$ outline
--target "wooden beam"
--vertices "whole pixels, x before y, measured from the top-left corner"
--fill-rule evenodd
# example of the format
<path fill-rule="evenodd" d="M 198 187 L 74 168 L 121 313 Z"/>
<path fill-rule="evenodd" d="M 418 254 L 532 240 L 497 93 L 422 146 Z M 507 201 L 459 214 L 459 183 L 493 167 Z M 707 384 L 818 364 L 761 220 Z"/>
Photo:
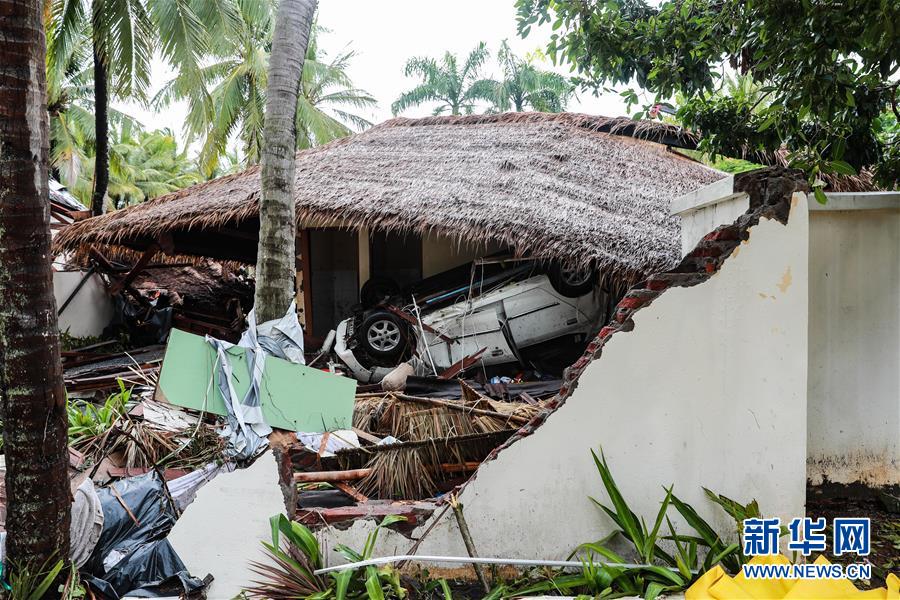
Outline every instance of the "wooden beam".
<path fill-rule="evenodd" d="M 372 468 L 364 468 L 362 469 L 357 469 L 341 471 L 319 471 L 294 473 L 294 479 L 295 483 L 306 483 L 339 482 L 352 481 L 362 479 L 372 473 Z"/>
<path fill-rule="evenodd" d="M 130 271 L 120 280 L 115 282 L 110 289 L 111 294 L 115 295 L 124 289 L 129 288 L 131 284 L 146 267 L 159 250 L 159 245 L 153 242 L 141 256 Z"/>
<path fill-rule="evenodd" d="M 334 486 L 358 502 L 368 502 L 369 498 L 363 494 L 357 489 L 351 485 L 345 482 L 334 482 Z"/>

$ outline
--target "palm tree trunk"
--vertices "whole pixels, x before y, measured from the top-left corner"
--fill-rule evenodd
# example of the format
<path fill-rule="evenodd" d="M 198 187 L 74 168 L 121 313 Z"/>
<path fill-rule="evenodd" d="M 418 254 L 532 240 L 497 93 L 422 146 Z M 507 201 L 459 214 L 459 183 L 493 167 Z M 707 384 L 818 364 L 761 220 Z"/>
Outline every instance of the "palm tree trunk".
<path fill-rule="evenodd" d="M 256 274 L 255 309 L 258 322 L 281 318 L 289 307 L 294 294 L 296 220 L 293 195 L 295 166 L 296 132 L 295 120 L 302 70 L 317 0 L 280 0 L 277 12 L 270 57 L 261 167 L 260 230 Z"/>
<path fill-rule="evenodd" d="M 101 51 L 100 42 L 96 34 L 92 35 L 93 45 L 95 114 L 95 158 L 94 181 L 91 204 L 91 211 L 94 216 L 103 215 L 105 206 L 105 198 L 109 182 L 108 127 L 108 109 L 107 68 Z"/>
<path fill-rule="evenodd" d="M 45 40 L 42 25 L 43 0 L 0 0 L 0 112 L 0 389 L 6 469 L 7 516 L 6 564 L 22 568 L 39 568 L 49 560 L 68 559 L 70 495 L 67 474 L 67 420 L 59 350 L 56 306 L 53 294 L 50 255 L 48 171 L 49 135 L 45 79 Z"/>

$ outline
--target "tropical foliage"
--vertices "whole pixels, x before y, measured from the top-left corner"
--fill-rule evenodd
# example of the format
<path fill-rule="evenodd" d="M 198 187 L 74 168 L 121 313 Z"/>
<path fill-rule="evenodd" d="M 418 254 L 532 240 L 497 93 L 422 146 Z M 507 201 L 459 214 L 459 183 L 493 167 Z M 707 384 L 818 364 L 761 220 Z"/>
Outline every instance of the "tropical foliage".
<path fill-rule="evenodd" d="M 351 600 L 395 598 L 400 599 L 407 597 L 406 590 L 401 586 L 399 572 L 389 566 L 378 568 L 370 566 L 330 573 L 326 576 L 315 575 L 314 571 L 324 566 L 323 556 L 317 538 L 308 528 L 281 515 L 271 517 L 272 543 L 262 542 L 270 563 L 252 562 L 251 569 L 263 579 L 247 590 L 250 597 L 268 600 L 287 600 L 297 598 L 307 598 Z M 353 563 L 372 558 L 380 529 L 406 518 L 397 516 L 388 516 L 368 535 L 363 549 L 360 553 L 341 544 L 335 549 Z"/>
<path fill-rule="evenodd" d="M 565 110 L 567 103 L 574 94 L 574 85 L 565 77 L 557 73 L 539 69 L 535 64 L 534 56 L 523 59 L 515 55 L 505 40 L 501 45 L 497 58 L 501 69 L 501 78 L 496 84 L 492 97 L 493 109 L 499 112 L 532 110 L 544 112 L 561 112 Z"/>
<path fill-rule="evenodd" d="M 483 41 L 469 53 L 461 65 L 457 55 L 446 52 L 440 61 L 429 57 L 413 57 L 406 62 L 404 73 L 407 77 L 418 77 L 421 81 L 417 86 L 401 95 L 392 105 L 392 111 L 395 116 L 409 108 L 428 103 L 435 103 L 434 115 L 448 113 L 452 115 L 473 114 L 478 102 L 490 102 L 495 99 L 498 82 L 491 79 L 481 77 L 481 71 L 490 54 Z"/>
<path fill-rule="evenodd" d="M 703 133 L 703 151 L 745 158 L 757 152 L 770 153 L 786 146 L 797 164 L 807 170 L 814 182 L 817 172 L 853 174 L 858 169 L 870 167 L 884 186 L 896 186 L 900 177 L 900 137 L 879 135 L 877 120 L 888 110 L 899 118 L 900 37 L 895 30 L 900 20 L 900 3 L 857 0 L 837 3 L 724 0 L 609 1 L 586 4 L 580 0 L 517 0 L 520 34 L 527 36 L 535 24 L 551 23 L 556 31 L 546 49 L 554 60 L 567 61 L 579 72 L 583 84 L 589 88 L 636 83 L 657 96 L 653 105 L 681 92 L 685 100 L 678 113 L 683 122 Z M 715 95 L 727 68 L 753 77 L 766 101 L 765 107 L 745 97 Z M 626 100 L 638 101 L 634 90 L 623 91 Z"/>
<path fill-rule="evenodd" d="M 108 196 L 114 207 L 119 208 L 130 205 L 186 187 L 203 180 L 194 163 L 188 158 L 186 149 L 179 149 L 173 133 L 169 130 L 145 131 L 129 119 L 123 119 L 112 130 L 109 150 L 110 172 Z M 53 155 L 59 159 L 53 163 L 61 181 L 77 198 L 86 203 L 90 202 L 94 171 L 94 146 L 84 133 L 90 133 L 89 123 L 72 123 L 71 116 L 81 114 L 69 109 L 51 123 L 69 126 L 65 133 L 74 132 L 78 137 L 62 137 L 54 140 Z"/>
<path fill-rule="evenodd" d="M 274 24 L 275 4 L 274 0 L 234 0 L 236 18 L 228 22 L 211 45 L 208 61 L 199 71 L 200 84 L 192 74 L 181 72 L 164 86 L 153 102 L 160 109 L 177 100 L 187 100 L 189 110 L 185 126 L 189 141 L 202 140 L 199 159 L 203 174 L 209 175 L 216 171 L 219 162 L 228 152 L 229 144 L 237 138 L 245 164 L 258 164 L 263 142 L 263 126 L 269 55 Z M 315 25 L 305 59 L 297 114 L 298 148 L 306 148 L 324 143 L 370 126 L 370 122 L 357 112 L 374 107 L 376 102 L 367 92 L 354 87 L 346 71 L 354 56 L 354 51 L 346 50 L 331 57 L 318 45 L 319 35 L 326 30 Z"/>
<path fill-rule="evenodd" d="M 103 213 L 109 178 L 109 150 L 110 100 L 117 97 L 145 100 L 149 84 L 152 58 L 157 51 L 172 65 L 195 80 L 201 60 L 220 23 L 230 11 L 226 0 L 49 0 L 46 16 L 48 80 L 63 80 L 72 66 L 72 59 L 83 52 L 82 48 L 90 48 L 90 73 L 93 80 L 94 118 L 94 176 L 91 201 L 93 214 Z"/>
<path fill-rule="evenodd" d="M 392 105 L 392 112 L 396 115 L 408 109 L 425 104 L 434 105 L 433 114 L 473 114 L 482 103 L 487 112 L 527 111 L 562 112 L 574 94 L 575 85 L 562 75 L 538 68 L 537 63 L 544 57 L 540 51 L 523 58 L 513 53 L 507 42 L 503 41 L 497 54 L 500 76 L 496 79 L 483 74 L 491 54 L 483 41 L 471 51 L 461 65 L 457 55 L 446 52 L 440 61 L 427 57 L 413 57 L 407 61 L 404 72 L 407 77 L 416 77 L 421 81 L 417 86 L 401 95 Z"/>
<path fill-rule="evenodd" d="M 651 527 L 631 509 L 615 481 L 605 457 L 592 451 L 592 456 L 610 503 L 590 498 L 619 528 L 602 540 L 579 545 L 568 559 L 578 558 L 582 564 L 580 571 L 573 573 L 536 568 L 515 581 L 499 581 L 485 598 L 493 600 L 550 594 L 612 598 L 637 596 L 652 600 L 662 594 L 685 590 L 705 572 L 719 564 L 727 573 L 736 574 L 747 560 L 739 543 L 727 541 L 689 505 L 674 495 L 672 487 L 664 488 L 665 495 Z M 263 578 L 247 591 L 251 597 L 268 599 L 317 598 L 321 600 L 367 598 L 405 598 L 408 593 L 395 570 L 389 566 L 378 568 L 370 566 L 329 573 L 327 577 L 314 574 L 324 564 L 317 537 L 304 526 L 279 515 L 272 518 L 273 543 L 263 543 L 270 563 L 252 563 L 253 571 Z M 761 517 L 756 500 L 745 505 L 705 489 L 706 497 L 725 511 L 734 521 L 736 533 L 744 519 Z M 360 562 L 371 558 L 380 528 L 399 521 L 402 517 L 388 517 L 368 535 L 363 551 L 357 552 L 342 545 L 335 547 L 349 562 Z M 452 586 L 442 579 L 426 582 L 424 591 L 432 598 L 437 591 L 447 600 L 453 599 Z M 673 508 L 692 531 L 688 534 L 676 531 L 668 514 Z M 622 555 L 617 537 L 631 547 L 628 558 Z M 638 566 L 624 566 L 635 561 L 635 556 Z"/>

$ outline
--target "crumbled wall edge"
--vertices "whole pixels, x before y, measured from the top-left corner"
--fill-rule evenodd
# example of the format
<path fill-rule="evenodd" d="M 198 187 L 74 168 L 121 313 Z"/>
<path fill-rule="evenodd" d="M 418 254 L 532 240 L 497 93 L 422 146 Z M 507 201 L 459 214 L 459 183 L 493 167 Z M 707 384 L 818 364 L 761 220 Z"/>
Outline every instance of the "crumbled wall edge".
<path fill-rule="evenodd" d="M 601 356 L 603 347 L 614 334 L 634 330 L 633 314 L 649 305 L 669 288 L 694 286 L 703 283 L 712 277 L 741 243 L 750 238 L 750 230 L 759 223 L 761 218 L 772 219 L 786 225 L 791 207 L 792 196 L 796 192 L 809 192 L 809 187 L 801 171 L 779 167 L 771 167 L 734 175 L 734 192 L 746 192 L 749 197 L 749 209 L 732 223 L 720 226 L 708 234 L 671 270 L 654 274 L 632 287 L 618 304 L 612 319 L 589 344 L 581 357 L 565 371 L 560 392 L 547 406 L 545 410 L 521 428 L 506 442 L 491 452 L 484 462 L 495 459 L 498 454 L 519 440 L 530 435 L 564 404 L 577 388 L 580 377 L 589 364 Z M 477 471 L 470 480 L 477 476 Z"/>

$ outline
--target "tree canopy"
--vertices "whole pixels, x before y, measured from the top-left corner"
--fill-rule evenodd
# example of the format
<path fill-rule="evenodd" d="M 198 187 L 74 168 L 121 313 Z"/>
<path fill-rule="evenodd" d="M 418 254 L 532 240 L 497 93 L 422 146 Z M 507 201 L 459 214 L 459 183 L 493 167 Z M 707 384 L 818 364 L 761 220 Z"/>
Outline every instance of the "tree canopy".
<path fill-rule="evenodd" d="M 677 92 L 685 99 L 678 108 L 679 120 L 702 133 L 704 151 L 754 160 L 786 147 L 794 163 L 815 177 L 818 172 L 854 173 L 856 169 L 870 168 L 883 186 L 896 186 L 900 172 L 900 156 L 896 126 L 900 60 L 900 3 L 875 0 L 667 0 L 659 4 L 636 0 L 585 2 L 581 0 L 517 0 L 519 32 L 526 37 L 535 24 L 551 23 L 554 31 L 546 51 L 554 60 L 570 62 L 586 88 L 637 84 L 657 96 L 654 103 L 671 99 Z M 759 84 L 765 106 L 758 100 L 719 94 L 723 74 L 731 70 L 747 75 Z M 637 102 L 637 94 L 629 88 L 621 93 L 631 103 Z"/>
<path fill-rule="evenodd" d="M 392 105 L 392 113 L 396 115 L 411 107 L 430 102 L 436 102 L 435 115 L 446 113 L 453 115 L 472 114 L 478 101 L 491 102 L 498 82 L 481 77 L 481 70 L 490 55 L 485 43 L 481 42 L 469 53 L 461 63 L 458 57 L 450 52 L 446 52 L 440 61 L 430 57 L 413 57 L 406 62 L 404 73 L 407 77 L 416 77 L 422 79 L 418 85 L 401 95 Z"/>
<path fill-rule="evenodd" d="M 563 75 L 538 68 L 531 57 L 524 59 L 514 54 L 505 40 L 501 45 L 497 57 L 502 73 L 500 80 L 496 82 L 492 100 L 495 110 L 502 112 L 512 110 L 519 112 L 526 110 L 532 110 L 544 112 L 559 112 L 563 111 L 574 92 L 574 85 Z"/>
<path fill-rule="evenodd" d="M 180 71 L 157 95 L 153 103 L 160 109 L 175 100 L 187 99 L 189 110 L 186 123 L 187 138 L 203 140 L 199 158 L 202 171 L 208 175 L 212 174 L 235 136 L 239 139 L 244 160 L 249 164 L 256 164 L 261 156 L 263 124 L 269 57 L 274 24 L 275 4 L 272 0 L 234 0 L 237 17 L 225 24 L 220 35 L 211 44 L 207 63 L 200 70 L 199 83 L 190 71 Z M 298 149 L 325 143 L 372 125 L 355 111 L 374 107 L 375 101 L 368 92 L 355 87 L 347 74 L 347 68 L 355 54 L 347 49 L 331 58 L 319 45 L 318 37 L 323 30 L 314 25 L 310 43 L 307 49 L 297 114 Z"/>

